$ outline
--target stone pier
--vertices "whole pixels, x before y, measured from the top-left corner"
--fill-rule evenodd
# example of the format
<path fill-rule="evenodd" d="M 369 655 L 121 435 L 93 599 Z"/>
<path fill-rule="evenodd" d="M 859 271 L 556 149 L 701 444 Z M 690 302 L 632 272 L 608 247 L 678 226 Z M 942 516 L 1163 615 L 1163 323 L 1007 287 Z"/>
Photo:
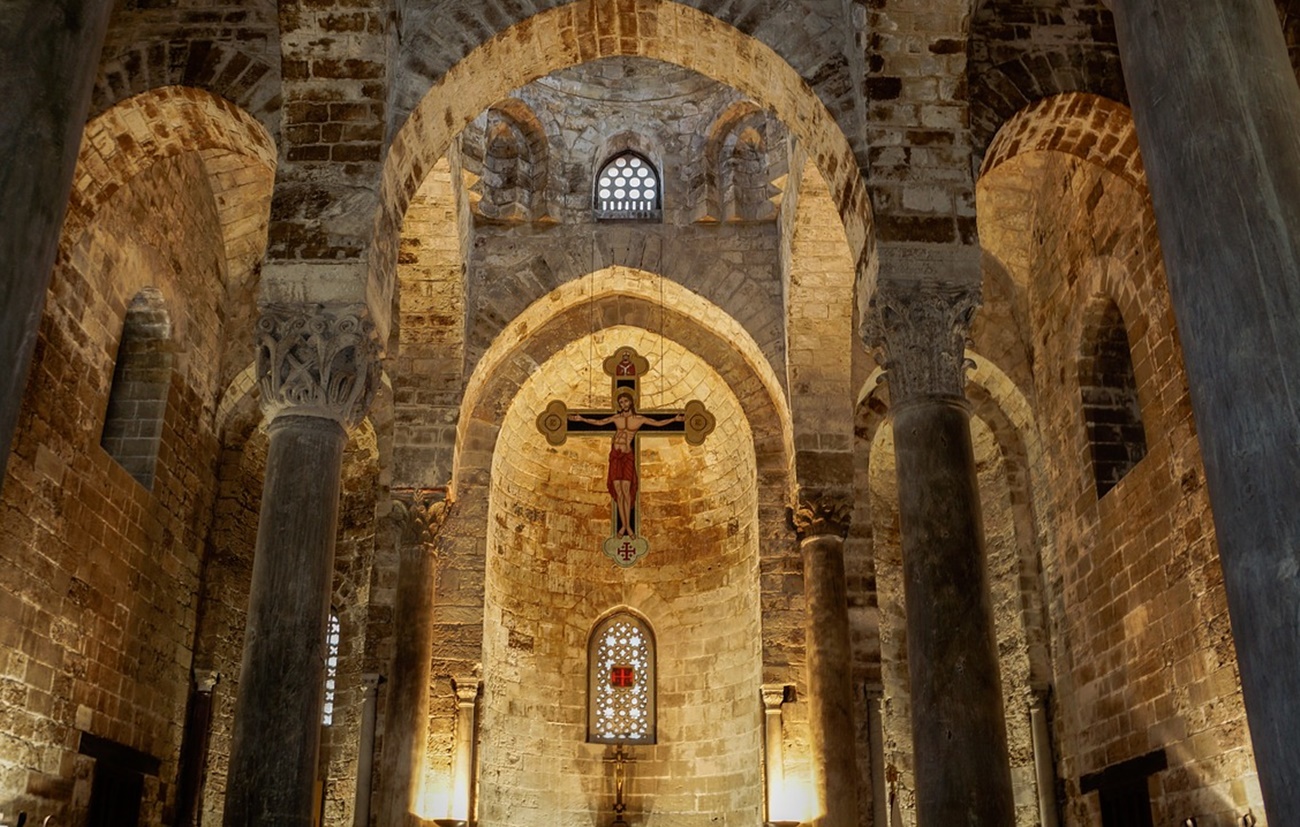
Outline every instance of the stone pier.
<path fill-rule="evenodd" d="M 379 364 L 371 326 L 353 311 L 329 311 L 315 304 L 267 308 L 258 321 L 258 373 L 262 407 L 268 421 L 269 444 L 234 722 L 224 817 L 225 827 L 311 827 L 323 701 L 326 631 L 332 587 L 343 452 L 348 430 L 362 419 L 377 384 Z"/>
<path fill-rule="evenodd" d="M 1300 824 L 1300 787 L 1292 780 L 1300 760 L 1300 669 L 1300 624 L 1295 607 L 1300 606 L 1300 510 L 1294 506 L 1300 482 L 1300 253 L 1300 94 L 1279 24 L 1276 4 L 1265 0 L 1118 0 L 1113 5 L 1119 47 L 1156 219 L 1184 356 L 1216 532 L 1248 720 L 1269 823 Z"/>
<path fill-rule="evenodd" d="M 805 495 L 793 514 L 803 560 L 807 624 L 806 649 L 810 702 L 811 732 L 815 757 L 814 774 L 818 797 L 826 810 L 817 823 L 821 827 L 849 827 L 858 823 L 856 733 L 851 672 L 852 654 L 849 629 L 843 546 L 852 515 L 852 502 L 849 496 Z"/>
<path fill-rule="evenodd" d="M 979 494 L 970 431 L 970 406 L 964 395 L 965 344 L 971 318 L 978 305 L 978 287 L 915 282 L 883 284 L 875 300 L 872 336 L 880 346 L 889 387 L 898 484 L 912 708 L 918 824 L 998 827 L 1015 824 L 1004 712 L 989 590 Z"/>

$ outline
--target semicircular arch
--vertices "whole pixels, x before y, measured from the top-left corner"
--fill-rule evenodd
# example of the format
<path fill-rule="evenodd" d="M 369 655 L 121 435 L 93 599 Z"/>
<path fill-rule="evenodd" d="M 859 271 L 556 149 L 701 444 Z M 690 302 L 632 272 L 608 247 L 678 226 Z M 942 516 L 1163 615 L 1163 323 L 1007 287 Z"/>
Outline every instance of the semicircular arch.
<path fill-rule="evenodd" d="M 793 436 L 790 411 L 776 374 L 754 341 L 740 324 L 708 301 L 654 273 L 613 266 L 568 283 L 536 301 L 510 323 L 481 358 L 466 385 L 459 418 L 456 457 L 453 467 L 452 491 L 459 495 L 465 486 L 487 485 L 502 412 L 508 407 L 529 372 L 576 338 L 618 325 L 637 327 L 656 332 L 704 358 L 736 395 L 753 431 L 759 474 L 779 474 L 788 488 L 793 458 Z"/>
<path fill-rule="evenodd" d="M 859 273 L 870 274 L 874 251 L 869 198 L 850 143 L 827 107 L 787 61 L 771 48 L 710 14 L 667 0 L 637 0 L 623 5 L 582 0 L 540 13 L 505 30 L 472 51 L 440 77 L 396 131 L 384 164 L 367 288 L 371 308 L 389 309 L 395 282 L 398 238 L 405 210 L 424 177 L 444 153 L 455 135 L 480 112 L 515 89 L 551 72 L 591 60 L 616 56 L 645 57 L 681 66 L 730 85 L 771 109 L 790 129 L 827 180 Z"/>

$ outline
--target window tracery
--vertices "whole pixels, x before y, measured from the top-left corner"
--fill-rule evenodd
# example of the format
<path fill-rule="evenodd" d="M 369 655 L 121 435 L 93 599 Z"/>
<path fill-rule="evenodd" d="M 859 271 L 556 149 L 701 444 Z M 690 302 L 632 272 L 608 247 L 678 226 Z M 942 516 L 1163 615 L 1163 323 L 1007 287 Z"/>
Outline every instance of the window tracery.
<path fill-rule="evenodd" d="M 598 623 L 592 632 L 589 643 L 588 680 L 588 741 L 598 743 L 631 743 L 650 744 L 655 742 L 654 640 L 652 631 L 646 622 L 628 612 L 620 612 Z"/>
<path fill-rule="evenodd" d="M 646 159 L 633 151 L 626 151 L 616 155 L 607 161 L 597 176 L 596 195 L 597 217 L 633 219 L 658 217 L 660 206 L 660 184 L 658 170 Z"/>

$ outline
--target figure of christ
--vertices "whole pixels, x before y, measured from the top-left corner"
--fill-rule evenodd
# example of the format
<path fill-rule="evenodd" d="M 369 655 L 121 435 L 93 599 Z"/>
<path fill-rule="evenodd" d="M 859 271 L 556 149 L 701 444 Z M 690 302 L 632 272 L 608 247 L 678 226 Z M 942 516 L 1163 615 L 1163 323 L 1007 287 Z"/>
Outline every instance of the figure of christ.
<path fill-rule="evenodd" d="M 596 426 L 614 425 L 616 429 L 612 440 L 607 478 L 607 487 L 617 509 L 618 529 L 615 536 L 624 537 L 634 537 L 635 533 L 631 524 L 632 505 L 636 496 L 638 484 L 635 453 L 633 440 L 637 431 L 643 427 L 660 427 L 684 420 L 684 414 L 680 413 L 665 419 L 659 420 L 636 413 L 631 392 L 622 392 L 616 398 L 617 411 L 608 417 L 594 418 L 575 413 L 569 414 L 568 419 Z"/>

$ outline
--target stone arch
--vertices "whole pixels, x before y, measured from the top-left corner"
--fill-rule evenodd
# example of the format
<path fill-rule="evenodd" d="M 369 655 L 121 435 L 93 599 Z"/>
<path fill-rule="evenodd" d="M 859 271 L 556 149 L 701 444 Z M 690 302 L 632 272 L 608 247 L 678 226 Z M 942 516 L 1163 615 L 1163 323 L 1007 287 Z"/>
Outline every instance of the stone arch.
<path fill-rule="evenodd" d="M 540 364 L 548 347 L 552 353 L 562 341 L 609 326 L 607 320 L 616 319 L 622 324 L 642 327 L 677 341 L 693 352 L 710 354 L 713 365 L 739 396 L 753 427 L 758 448 L 760 473 L 768 470 L 788 475 L 793 459 L 793 437 L 790 411 L 778 379 L 755 342 L 737 322 L 702 298 L 653 273 L 621 267 L 610 267 L 560 286 L 518 315 L 493 341 L 466 382 L 458 424 L 457 451 L 451 491 L 459 498 L 462 484 L 485 485 L 495 444 L 498 417 L 520 380 L 521 354 L 530 354 L 524 364 Z"/>
<path fill-rule="evenodd" d="M 639 754 L 646 780 L 629 804 L 655 816 L 651 823 L 703 824 L 722 807 L 747 821 L 759 818 L 761 779 L 753 760 L 760 743 L 759 720 L 752 707 L 754 687 L 762 680 L 759 542 L 776 528 L 759 504 L 776 487 L 754 463 L 762 442 L 735 385 L 717 367 L 727 356 L 675 338 L 663 344 L 632 312 L 597 334 L 559 318 L 555 329 L 539 331 L 525 371 L 502 412 L 482 528 L 485 554 L 483 642 L 484 696 L 480 822 L 489 825 L 553 824 L 552 806 L 571 811 L 599 805 L 603 797 L 591 780 L 604 777 L 604 745 L 583 745 L 586 718 L 582 705 L 586 632 L 595 616 L 620 603 L 638 609 L 653 623 L 659 646 L 659 683 L 677 699 L 659 708 L 658 737 L 671 753 Z M 643 533 L 650 545 L 650 560 L 623 570 L 603 558 L 599 546 L 610 527 L 610 500 L 604 485 L 609 440 L 571 437 L 561 446 L 549 446 L 534 424 L 548 399 L 565 398 L 582 407 L 605 407 L 610 382 L 590 356 L 604 344 L 631 346 L 662 359 L 665 401 L 702 397 L 718 416 L 718 430 L 695 449 L 680 440 L 654 440 L 641 445 Z M 701 769 L 686 778 L 669 778 L 670 762 L 684 760 Z M 658 393 L 651 374 L 643 374 L 642 404 L 652 403 Z M 574 698 L 575 704 L 528 703 L 539 695 Z M 642 596 L 650 588 L 664 595 L 658 605 L 646 605 Z M 531 789 L 554 796 L 534 806 Z M 726 789 L 725 801 L 710 801 L 712 789 Z M 517 744 L 532 744 L 520 761 Z"/>
<path fill-rule="evenodd" d="M 391 305 L 398 233 L 405 209 L 421 181 L 463 126 L 494 101 L 546 73 L 597 58 L 619 55 L 647 57 L 683 66 L 728 84 L 767 106 L 793 131 L 828 182 L 862 279 L 875 271 L 869 266 L 874 257 L 869 202 L 850 143 L 826 105 L 783 57 L 764 44 L 704 12 L 665 0 L 643 0 L 615 5 L 595 0 L 581 0 L 538 14 L 495 35 L 445 71 L 411 108 L 410 115 L 397 129 L 384 165 L 367 288 L 372 310 L 384 315 Z M 388 319 L 376 319 L 384 336 Z"/>
<path fill-rule="evenodd" d="M 549 174 L 548 139 L 542 123 L 527 104 L 515 98 L 508 98 L 494 104 L 468 127 L 461 140 L 461 162 L 471 209 L 475 215 L 490 219 L 512 221 L 534 221 L 546 217 Z"/>
<path fill-rule="evenodd" d="M 966 78 L 969 91 L 971 130 L 976 155 L 982 154 L 1004 121 L 1033 102 L 1066 92 L 1091 92 L 1119 101 L 1127 101 L 1113 20 L 1105 0 L 1064 0 L 1049 11 L 1022 0 L 987 0 L 978 4 L 971 20 Z"/>
<path fill-rule="evenodd" d="M 151 40 L 132 43 L 124 48 L 105 54 L 92 92 L 91 117 L 96 117 L 127 99 L 160 88 L 173 86 L 200 89 L 232 102 L 258 120 L 269 134 L 278 134 L 281 109 L 281 95 L 278 53 L 273 51 L 271 60 L 235 43 L 212 40 Z"/>
<path fill-rule="evenodd" d="M 710 127 L 705 148 L 705 165 L 706 199 L 703 218 L 715 220 L 762 220 L 773 217 L 780 204 L 782 190 L 775 183 L 789 173 L 786 152 L 773 152 L 768 142 L 769 128 L 767 113 L 751 101 L 738 101 L 720 114 Z"/>
<path fill-rule="evenodd" d="M 84 242 L 87 231 L 105 205 L 131 181 L 157 163 L 194 152 L 202 162 L 215 203 L 224 252 L 227 330 L 252 330 L 259 266 L 266 249 L 270 204 L 276 164 L 276 148 L 265 128 L 245 111 L 203 90 L 179 87 L 156 88 L 121 102 L 88 122 L 82 141 L 73 188 L 60 242 L 59 262 L 67 262 Z M 223 382 L 228 382 L 239 368 L 239 358 L 228 362 Z M 251 360 L 251 344 L 240 338 L 230 343 L 233 348 L 246 350 Z"/>
<path fill-rule="evenodd" d="M 1035 152 L 1061 152 L 1102 167 L 1145 194 L 1147 187 L 1131 111 L 1124 105 L 1098 95 L 1081 92 L 1071 92 L 1038 100 L 1018 112 L 1004 123 L 990 143 L 978 176 L 980 184 L 1013 159 Z"/>

